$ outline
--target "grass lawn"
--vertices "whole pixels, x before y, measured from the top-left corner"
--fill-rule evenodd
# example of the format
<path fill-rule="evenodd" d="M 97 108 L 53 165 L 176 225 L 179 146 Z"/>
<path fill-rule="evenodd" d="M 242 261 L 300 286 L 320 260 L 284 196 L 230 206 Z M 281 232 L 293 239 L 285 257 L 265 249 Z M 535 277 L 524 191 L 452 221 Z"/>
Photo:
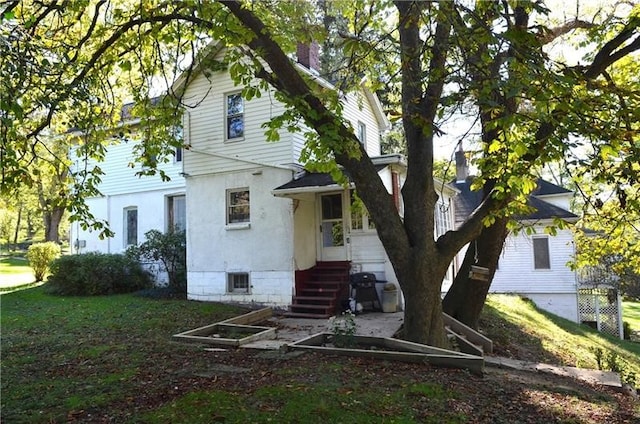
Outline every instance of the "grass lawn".
<path fill-rule="evenodd" d="M 596 352 L 599 348 L 605 356 L 605 363 L 601 368 L 607 368 L 607 363 L 614 362 L 623 369 L 623 374 L 637 377 L 636 385 L 640 385 L 640 343 L 626 341 L 596 331 L 585 325 L 581 325 L 535 308 L 532 302 L 513 296 L 494 295 L 489 296 L 483 312 L 481 326 L 490 336 L 497 346 L 497 355 L 514 357 L 521 359 L 586 368 L 599 369 L 597 362 Z"/>
<path fill-rule="evenodd" d="M 608 389 L 595 387 L 566 378 L 492 369 L 480 378 L 465 371 L 432 367 L 427 364 L 409 364 L 306 353 L 302 355 L 240 349 L 212 350 L 196 344 L 181 344 L 170 340 L 172 334 L 215 322 L 242 313 L 240 309 L 226 305 L 175 300 L 154 300 L 128 295 L 97 297 L 56 297 L 45 294 L 43 286 L 2 295 L 1 422 L 6 423 L 94 422 L 138 423 L 264 423 L 268 422 L 299 423 L 546 423 L 550 422 L 611 423 L 634 422 L 640 415 L 629 399 Z M 530 327 L 551 325 L 528 322 L 525 330 L 513 322 L 510 314 L 502 315 L 500 303 L 493 301 L 482 323 L 511 344 L 497 341 L 499 349 L 514 349 L 518 338 L 527 336 L 521 345 L 526 350 L 531 342 Z M 598 339 L 590 330 L 574 336 Z M 561 325 L 553 337 L 559 339 L 566 337 Z M 543 340 L 541 351 L 554 352 Z M 549 353 L 550 358 L 560 358 L 557 354 Z"/>
<path fill-rule="evenodd" d="M 631 330 L 635 332 L 640 333 L 640 302 L 623 301 L 623 320 L 629 323 Z"/>
<path fill-rule="evenodd" d="M 28 261 L 25 259 L 3 256 L 0 259 L 0 290 L 31 283 L 33 283 L 35 279 L 32 268 L 28 266 Z"/>

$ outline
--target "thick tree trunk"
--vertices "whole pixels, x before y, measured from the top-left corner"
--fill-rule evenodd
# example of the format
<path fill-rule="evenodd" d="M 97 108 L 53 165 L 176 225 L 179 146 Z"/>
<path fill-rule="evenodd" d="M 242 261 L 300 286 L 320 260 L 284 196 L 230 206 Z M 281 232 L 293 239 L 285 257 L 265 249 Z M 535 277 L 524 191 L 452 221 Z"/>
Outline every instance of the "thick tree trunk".
<path fill-rule="evenodd" d="M 508 218 L 497 219 L 493 225 L 484 228 L 479 236 L 469 244 L 465 257 L 451 287 L 443 300 L 443 311 L 472 328 L 477 329 L 479 320 L 491 283 L 493 279 L 508 231 L 507 226 Z M 481 281 L 469 278 L 469 273 L 472 265 L 484 267 L 489 269 L 488 281 Z"/>
<path fill-rule="evenodd" d="M 405 305 L 403 332 L 403 338 L 410 341 L 443 348 L 449 347 L 444 328 L 441 299 L 440 288 L 442 280 L 438 281 L 432 274 L 422 273 L 416 280 L 405 282 L 403 290 Z"/>
<path fill-rule="evenodd" d="M 64 208 L 55 208 L 44 212 L 43 215 L 45 230 L 45 241 L 51 241 L 59 243 L 59 228 L 64 212 Z"/>

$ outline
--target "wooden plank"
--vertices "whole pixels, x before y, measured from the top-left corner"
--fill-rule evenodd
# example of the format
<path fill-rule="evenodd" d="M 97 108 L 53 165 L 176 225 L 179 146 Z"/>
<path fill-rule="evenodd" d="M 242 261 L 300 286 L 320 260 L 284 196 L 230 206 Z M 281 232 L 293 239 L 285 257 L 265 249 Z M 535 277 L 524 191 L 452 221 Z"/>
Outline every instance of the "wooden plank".
<path fill-rule="evenodd" d="M 479 346 L 472 343 L 463 336 L 447 328 L 447 333 L 455 337 L 456 341 L 461 352 L 473 355 L 479 356 L 483 356 L 483 349 Z"/>
<path fill-rule="evenodd" d="M 473 344 L 481 346 L 484 352 L 489 354 L 493 352 L 493 344 L 492 340 L 483 335 L 447 314 L 443 312 L 443 319 L 446 326 L 450 327 L 453 332 L 464 336 Z"/>
<path fill-rule="evenodd" d="M 484 358 L 482 357 L 448 350 L 396 339 L 364 336 L 354 336 L 354 342 L 390 348 L 398 351 L 339 348 L 321 345 L 333 334 L 324 332 L 313 335 L 288 345 L 292 349 L 311 351 L 337 355 L 364 357 L 405 362 L 420 363 L 428 363 L 438 366 L 467 369 L 474 373 L 482 374 L 484 367 Z"/>
<path fill-rule="evenodd" d="M 245 325 L 249 325 L 254 323 L 263 321 L 272 317 L 273 315 L 273 310 L 269 307 L 265 308 L 254 311 L 235 317 L 220 322 L 218 323 L 232 324 Z"/>

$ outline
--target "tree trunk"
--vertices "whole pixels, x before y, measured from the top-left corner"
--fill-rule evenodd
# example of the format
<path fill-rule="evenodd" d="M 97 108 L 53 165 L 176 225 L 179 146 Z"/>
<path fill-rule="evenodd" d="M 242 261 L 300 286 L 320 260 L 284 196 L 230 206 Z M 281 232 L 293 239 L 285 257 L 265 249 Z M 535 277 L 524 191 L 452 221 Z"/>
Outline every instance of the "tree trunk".
<path fill-rule="evenodd" d="M 439 279 L 433 274 L 421 272 L 415 275 L 415 279 L 402 281 L 405 305 L 403 331 L 403 339 L 418 343 L 444 348 L 450 347 L 445 334 L 442 311 L 440 287 L 443 275 Z M 425 267 L 409 265 L 415 270 L 424 271 Z"/>
<path fill-rule="evenodd" d="M 478 329 L 478 321 L 497 267 L 499 258 L 508 232 L 507 227 L 508 218 L 496 219 L 495 224 L 484 228 L 479 236 L 470 243 L 461 266 L 450 289 L 443 300 L 443 310 L 454 318 L 475 329 Z M 490 269 L 487 282 L 468 278 L 472 265 L 484 267 Z"/>
<path fill-rule="evenodd" d="M 50 241 L 54 242 L 59 243 L 59 228 L 65 209 L 56 207 L 50 210 L 43 212 L 43 217 L 45 229 L 45 241 Z"/>
<path fill-rule="evenodd" d="M 18 209 L 18 213 L 13 240 L 14 251 L 16 249 L 17 249 L 18 240 L 22 217 L 23 206 L 24 205 L 20 204 Z"/>

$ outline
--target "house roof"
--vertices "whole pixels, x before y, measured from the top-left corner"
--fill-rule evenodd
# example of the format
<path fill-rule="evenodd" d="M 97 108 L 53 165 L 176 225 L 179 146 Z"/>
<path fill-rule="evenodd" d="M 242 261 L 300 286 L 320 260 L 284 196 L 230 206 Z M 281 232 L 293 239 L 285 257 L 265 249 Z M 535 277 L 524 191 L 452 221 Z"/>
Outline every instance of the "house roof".
<path fill-rule="evenodd" d="M 558 218 L 565 219 L 577 218 L 578 216 L 569 211 L 542 200 L 539 196 L 570 193 L 571 191 L 541 179 L 538 179 L 538 184 L 536 188 L 527 199 L 527 205 L 535 210 L 531 214 L 515 216 L 519 220 L 537 220 Z M 470 189 L 473 179 L 468 177 L 466 181 L 450 183 L 461 192 L 454 198 L 455 208 L 455 222 L 463 222 L 475 209 L 482 202 L 483 193 L 480 191 L 473 191 Z"/>
<path fill-rule="evenodd" d="M 547 195 L 562 194 L 571 193 L 571 191 L 565 188 L 552 183 L 542 179 L 538 179 L 536 188 L 531 194 L 535 196 L 542 196 Z"/>
<path fill-rule="evenodd" d="M 290 181 L 272 190 L 272 194 L 279 196 L 290 194 L 317 192 L 324 192 L 331 188 L 340 189 L 340 186 L 329 173 L 317 173 L 304 170 L 296 176 Z M 390 154 L 373 157 L 371 159 L 377 172 L 380 172 L 388 166 L 393 165 L 406 169 L 406 161 L 403 155 L 396 154 Z M 351 184 L 352 180 L 347 170 L 343 169 L 342 171 Z"/>
<path fill-rule="evenodd" d="M 341 188 L 329 173 L 317 173 L 304 171 L 301 175 L 282 185 L 272 190 L 272 193 L 277 196 L 282 195 L 305 192 L 318 192 L 327 191 L 329 187 Z M 385 168 L 388 165 L 375 165 L 376 171 L 378 172 Z M 348 180 L 351 182 L 351 178 L 347 171 L 343 169 L 343 172 Z"/>

